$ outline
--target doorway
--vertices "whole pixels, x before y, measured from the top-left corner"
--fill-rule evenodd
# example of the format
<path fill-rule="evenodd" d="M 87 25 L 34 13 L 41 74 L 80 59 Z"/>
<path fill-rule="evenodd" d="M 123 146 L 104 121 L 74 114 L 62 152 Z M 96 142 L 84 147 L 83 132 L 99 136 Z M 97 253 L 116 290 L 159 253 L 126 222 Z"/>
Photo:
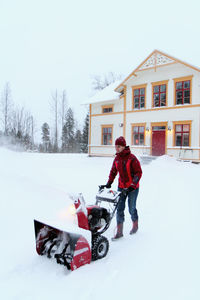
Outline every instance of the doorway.
<path fill-rule="evenodd" d="M 166 126 L 152 126 L 152 155 L 155 156 L 160 156 L 165 154 L 166 144 Z"/>

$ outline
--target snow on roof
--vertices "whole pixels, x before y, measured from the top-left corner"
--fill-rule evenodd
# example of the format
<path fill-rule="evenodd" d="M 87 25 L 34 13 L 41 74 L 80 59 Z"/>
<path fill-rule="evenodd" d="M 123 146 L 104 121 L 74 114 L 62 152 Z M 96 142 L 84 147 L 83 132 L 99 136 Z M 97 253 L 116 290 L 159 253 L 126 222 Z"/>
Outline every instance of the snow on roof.
<path fill-rule="evenodd" d="M 118 80 L 108 86 L 102 90 L 98 91 L 95 95 L 89 98 L 88 98 L 87 102 L 83 103 L 84 104 L 89 104 L 101 102 L 112 100 L 118 99 L 119 97 L 119 93 L 114 91 L 114 90 L 121 82 L 121 80 Z"/>

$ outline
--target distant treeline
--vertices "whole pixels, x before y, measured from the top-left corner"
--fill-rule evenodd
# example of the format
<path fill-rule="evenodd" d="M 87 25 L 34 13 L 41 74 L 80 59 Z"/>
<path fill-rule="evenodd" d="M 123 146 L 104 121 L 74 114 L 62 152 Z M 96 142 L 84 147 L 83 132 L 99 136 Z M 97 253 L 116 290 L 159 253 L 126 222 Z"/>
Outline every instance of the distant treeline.
<path fill-rule="evenodd" d="M 42 125 L 41 132 L 41 143 L 35 142 L 35 135 L 38 130 L 36 127 L 36 122 L 32 114 L 23 107 L 15 104 L 11 94 L 11 89 L 9 83 L 6 83 L 2 92 L 1 91 L 0 110 L 0 145 L 5 145 L 15 148 L 19 148 L 28 151 L 51 152 L 49 153 L 58 152 L 74 152 L 81 153 L 79 152 L 87 153 L 88 147 L 89 114 L 86 115 L 82 130 L 78 129 L 77 122 L 74 117 L 73 110 L 69 107 L 67 107 L 66 95 L 65 90 L 59 98 L 57 91 L 52 95 L 51 108 L 54 119 L 54 125 L 52 130 L 47 122 Z"/>

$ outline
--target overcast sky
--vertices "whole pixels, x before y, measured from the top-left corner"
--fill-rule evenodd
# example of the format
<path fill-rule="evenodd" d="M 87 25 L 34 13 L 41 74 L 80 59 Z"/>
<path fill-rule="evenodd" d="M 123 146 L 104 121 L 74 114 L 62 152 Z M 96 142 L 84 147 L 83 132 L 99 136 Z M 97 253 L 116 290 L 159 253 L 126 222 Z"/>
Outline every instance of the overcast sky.
<path fill-rule="evenodd" d="M 83 102 L 91 95 L 91 76 L 106 74 L 111 71 L 126 76 L 144 60 L 154 49 L 158 49 L 194 65 L 200 67 L 200 0 L 181 1 L 135 0 L 70 0 L 0 0 L 0 40 L 1 44 L 0 57 L 0 90 L 2 90 L 6 82 L 10 83 L 13 98 L 15 102 L 26 106 L 37 119 L 39 128 L 41 122 L 49 121 L 49 101 L 51 97 L 51 93 L 57 89 L 61 92 L 64 88 L 67 92 L 69 105 L 74 108 L 77 117 L 81 122 L 87 110 L 79 104 Z"/>

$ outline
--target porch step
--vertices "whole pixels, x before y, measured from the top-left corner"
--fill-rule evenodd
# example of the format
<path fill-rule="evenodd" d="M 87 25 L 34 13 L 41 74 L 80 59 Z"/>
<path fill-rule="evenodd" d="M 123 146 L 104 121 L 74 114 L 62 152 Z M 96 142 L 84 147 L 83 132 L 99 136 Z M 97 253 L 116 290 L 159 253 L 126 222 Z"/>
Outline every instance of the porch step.
<path fill-rule="evenodd" d="M 142 165 L 150 164 L 150 163 L 156 159 L 157 159 L 157 156 L 148 156 L 144 155 L 146 156 L 140 156 L 140 161 Z"/>

